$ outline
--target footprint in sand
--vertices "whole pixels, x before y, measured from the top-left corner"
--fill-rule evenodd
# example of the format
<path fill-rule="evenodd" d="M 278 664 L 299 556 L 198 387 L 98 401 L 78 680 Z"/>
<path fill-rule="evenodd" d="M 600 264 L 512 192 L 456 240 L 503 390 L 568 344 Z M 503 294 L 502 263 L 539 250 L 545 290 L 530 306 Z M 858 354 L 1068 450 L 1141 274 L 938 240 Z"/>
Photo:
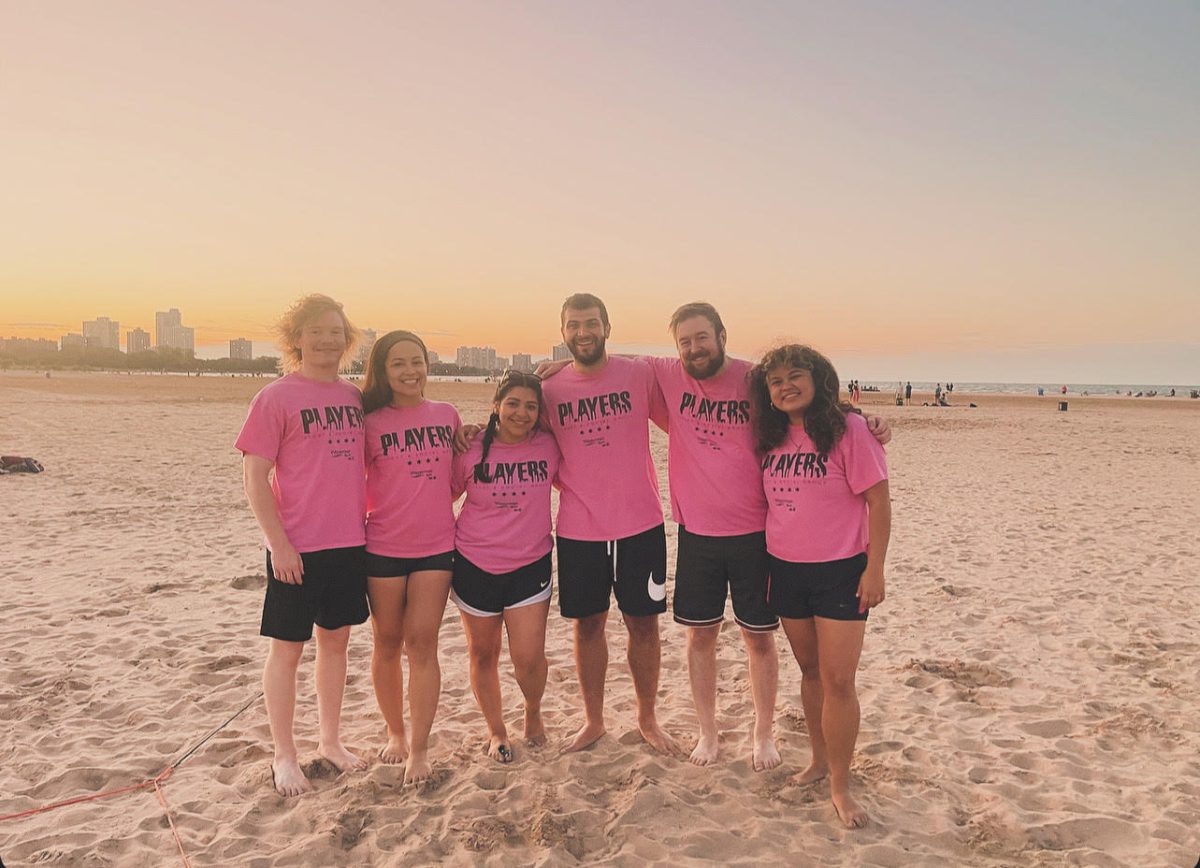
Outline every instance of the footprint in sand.
<path fill-rule="evenodd" d="M 267 577 L 262 574 L 253 574 L 236 577 L 230 580 L 230 586 L 239 590 L 260 590 L 266 587 L 267 581 Z"/>
<path fill-rule="evenodd" d="M 950 681 L 960 686 L 973 688 L 984 687 L 1010 687 L 1013 683 L 1014 679 L 1001 669 L 983 664 L 960 660 L 956 658 L 948 660 L 911 660 L 907 668 L 925 672 Z"/>
<path fill-rule="evenodd" d="M 504 843 L 522 843 L 522 838 L 513 824 L 498 817 L 485 817 L 475 820 L 464 833 L 463 838 L 464 845 L 470 850 L 478 852 L 491 850 Z"/>
<path fill-rule="evenodd" d="M 368 826 L 372 823 L 373 817 L 371 811 L 361 808 L 344 811 L 339 815 L 334 825 L 333 834 L 338 847 L 344 851 L 352 850 L 362 839 Z"/>

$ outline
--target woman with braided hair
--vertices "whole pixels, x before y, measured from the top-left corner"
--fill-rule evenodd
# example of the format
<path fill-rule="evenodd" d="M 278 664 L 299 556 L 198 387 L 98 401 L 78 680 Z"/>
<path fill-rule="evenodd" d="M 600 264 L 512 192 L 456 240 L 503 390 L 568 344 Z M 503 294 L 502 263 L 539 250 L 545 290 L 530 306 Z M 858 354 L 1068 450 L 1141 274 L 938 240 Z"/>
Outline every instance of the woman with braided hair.
<path fill-rule="evenodd" d="M 468 640 L 470 684 L 488 726 L 488 756 L 505 764 L 514 759 L 503 716 L 498 667 L 503 628 L 507 629 L 509 649 L 516 678 L 524 697 L 524 738 L 532 746 L 546 742 L 540 706 L 547 679 L 545 635 L 551 592 L 551 551 L 553 547 L 550 494 L 561 456 L 553 436 L 537 428 L 543 401 L 540 377 L 510 370 L 504 374 L 495 392 L 491 416 L 482 437 L 476 437 L 467 451 L 455 458 L 452 482 L 454 496 L 466 495 L 456 526 L 452 598 L 459 608 Z"/>

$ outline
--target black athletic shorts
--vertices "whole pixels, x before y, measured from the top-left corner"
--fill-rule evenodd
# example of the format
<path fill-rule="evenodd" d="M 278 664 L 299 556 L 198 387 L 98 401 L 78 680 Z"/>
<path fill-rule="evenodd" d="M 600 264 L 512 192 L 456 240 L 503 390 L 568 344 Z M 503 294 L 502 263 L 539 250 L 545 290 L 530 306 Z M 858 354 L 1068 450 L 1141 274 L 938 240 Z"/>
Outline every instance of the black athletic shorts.
<path fill-rule="evenodd" d="M 302 642 L 311 639 L 314 624 L 329 630 L 365 623 L 369 616 L 366 593 L 365 547 L 359 546 L 301 553 L 303 568 L 302 584 L 294 585 L 277 580 L 274 576 L 270 551 L 266 552 L 266 570 L 268 578 L 260 630 L 261 635 L 287 641 Z"/>
<path fill-rule="evenodd" d="M 709 536 L 694 534 L 681 525 L 679 529 L 673 605 L 674 620 L 686 626 L 699 627 L 718 625 L 723 621 L 727 594 L 732 597 L 735 621 L 749 631 L 770 631 L 779 627 L 779 621 L 767 605 L 767 590 L 770 565 L 764 532 L 732 536 Z"/>
<path fill-rule="evenodd" d="M 404 577 L 419 571 L 449 571 L 453 570 L 455 551 L 450 551 L 429 556 L 408 558 L 393 557 L 368 553 L 366 555 L 367 576 L 379 578 Z"/>
<path fill-rule="evenodd" d="M 452 598 L 458 607 L 469 614 L 484 617 L 501 615 L 503 611 L 545 601 L 551 597 L 552 554 L 548 552 L 545 556 L 516 570 L 500 574 L 489 573 L 467 559 L 460 553 L 456 553 L 452 581 Z"/>
<path fill-rule="evenodd" d="M 611 542 L 580 541 L 558 536 L 557 540 L 560 610 L 563 617 L 575 619 L 605 612 L 609 609 L 611 596 L 614 590 L 620 612 L 634 616 L 656 615 L 666 611 L 666 545 L 664 525 L 660 524 L 644 532 Z"/>
<path fill-rule="evenodd" d="M 810 563 L 799 563 L 787 561 L 771 556 L 771 570 L 768 592 L 768 602 L 772 611 L 781 618 L 806 619 L 816 616 L 836 620 L 867 620 L 869 610 L 861 611 L 857 591 L 860 579 L 867 563 L 867 554 L 861 553 L 850 558 L 828 562 Z"/>

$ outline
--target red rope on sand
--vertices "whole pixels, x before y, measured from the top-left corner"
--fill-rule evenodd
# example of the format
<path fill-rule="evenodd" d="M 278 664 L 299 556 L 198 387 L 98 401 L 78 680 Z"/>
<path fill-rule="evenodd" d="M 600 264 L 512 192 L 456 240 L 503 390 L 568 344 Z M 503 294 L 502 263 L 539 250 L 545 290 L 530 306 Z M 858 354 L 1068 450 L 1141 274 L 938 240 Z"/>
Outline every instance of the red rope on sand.
<path fill-rule="evenodd" d="M 170 809 L 160 785 L 172 775 L 174 770 L 217 733 L 239 716 L 263 694 L 259 693 L 245 704 L 227 720 L 215 728 L 172 764 L 166 767 L 155 777 L 133 785 L 84 796 L 78 797 L 0 817 L 0 822 L 36 815 L 66 806 L 94 801 L 138 790 L 153 788 L 157 797 L 165 812 L 181 858 L 185 868 L 192 868 L 183 848 L 182 842 L 171 815 Z"/>
<path fill-rule="evenodd" d="M 0 816 L 0 822 L 34 815 L 70 805 L 97 800 L 133 791 L 145 789 L 155 785 L 155 779 L 150 779 L 137 784 L 86 796 L 82 796 L 8 815 Z"/>
<path fill-rule="evenodd" d="M 178 849 L 179 854 L 185 868 L 191 868 L 191 864 L 188 859 L 183 847 L 182 842 L 173 820 L 169 806 L 162 791 L 159 780 L 156 778 L 153 782 L 155 793 L 164 810 Z M 173 770 L 169 768 L 166 771 L 166 777 Z"/>

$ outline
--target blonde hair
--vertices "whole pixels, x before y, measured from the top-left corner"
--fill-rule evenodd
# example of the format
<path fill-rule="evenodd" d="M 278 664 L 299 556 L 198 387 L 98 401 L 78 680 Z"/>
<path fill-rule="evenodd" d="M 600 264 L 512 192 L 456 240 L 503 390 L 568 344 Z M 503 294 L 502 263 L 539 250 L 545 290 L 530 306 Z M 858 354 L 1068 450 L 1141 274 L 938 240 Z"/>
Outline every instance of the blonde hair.
<path fill-rule="evenodd" d="M 319 293 L 312 293 L 302 297 L 290 306 L 275 324 L 274 331 L 280 348 L 283 352 L 281 366 L 285 372 L 292 372 L 301 368 L 302 358 L 299 342 L 304 327 L 329 311 L 337 312 L 343 321 L 346 337 L 346 348 L 342 358 L 342 365 L 349 358 L 361 336 L 360 332 L 348 319 L 341 304 L 330 297 Z"/>

